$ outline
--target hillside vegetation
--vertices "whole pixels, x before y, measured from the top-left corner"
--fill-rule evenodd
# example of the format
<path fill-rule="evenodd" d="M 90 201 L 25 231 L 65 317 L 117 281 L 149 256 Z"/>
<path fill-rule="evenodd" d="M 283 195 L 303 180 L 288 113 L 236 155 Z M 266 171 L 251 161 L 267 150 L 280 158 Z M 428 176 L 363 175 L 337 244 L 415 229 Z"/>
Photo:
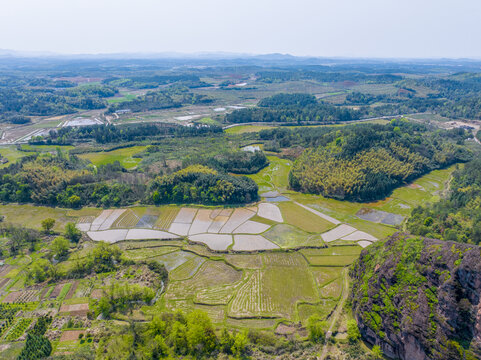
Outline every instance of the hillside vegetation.
<path fill-rule="evenodd" d="M 447 240 L 466 242 L 477 244 L 481 243 L 481 159 L 476 159 L 466 164 L 462 169 L 459 169 L 454 172 L 452 180 L 450 184 L 450 192 L 448 197 L 436 203 L 425 206 L 421 206 L 414 209 L 411 217 L 408 222 L 408 227 L 409 231 L 415 234 Z"/>
<path fill-rule="evenodd" d="M 391 358 L 410 359 L 437 359 L 441 360 L 474 359 L 481 357 L 481 340 L 479 332 L 480 320 L 474 315 L 478 312 L 480 286 L 481 262 L 480 249 L 476 246 L 436 240 L 413 238 L 397 234 L 385 242 L 379 242 L 362 251 L 361 256 L 350 272 L 353 279 L 352 298 L 353 309 L 363 338 L 370 343 L 381 347 L 384 354 Z"/>
<path fill-rule="evenodd" d="M 424 125 L 416 124 L 401 120 L 394 120 L 386 125 L 371 124 L 345 128 L 334 133 L 330 132 L 325 135 L 330 142 L 314 148 L 309 148 L 296 160 L 289 177 L 290 185 L 293 189 L 339 199 L 366 201 L 383 198 L 394 188 L 434 169 L 445 167 L 456 162 L 467 161 L 470 157 L 470 153 L 460 145 L 466 136 L 463 130 L 429 132 Z"/>

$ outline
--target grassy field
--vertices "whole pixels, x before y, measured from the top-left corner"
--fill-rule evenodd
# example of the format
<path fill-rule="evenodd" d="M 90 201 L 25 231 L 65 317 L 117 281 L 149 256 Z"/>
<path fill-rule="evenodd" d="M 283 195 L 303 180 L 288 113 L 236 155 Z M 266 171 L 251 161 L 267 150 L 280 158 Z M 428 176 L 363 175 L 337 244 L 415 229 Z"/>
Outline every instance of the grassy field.
<path fill-rule="evenodd" d="M 17 150 L 17 147 L 14 145 L 11 145 L 7 146 L 1 146 L 0 149 L 0 155 L 5 158 L 8 159 L 8 163 L 0 164 L 0 168 L 3 168 L 8 166 L 12 163 L 14 163 L 19 159 L 23 157 L 28 155 L 29 153 Z"/>
<path fill-rule="evenodd" d="M 90 160 L 92 164 L 96 166 L 103 165 L 117 161 L 119 161 L 121 165 L 128 169 L 134 168 L 140 163 L 142 159 L 133 157 L 133 155 L 140 153 L 146 149 L 146 146 L 132 146 L 134 147 L 129 147 L 106 152 L 105 151 L 88 153 L 83 154 L 79 155 L 80 158 Z"/>
<path fill-rule="evenodd" d="M 296 248 L 304 246 L 323 246 L 323 241 L 317 236 L 309 234 L 291 225 L 285 224 L 280 224 L 275 226 L 262 235 L 278 245 L 282 248 Z"/>
<path fill-rule="evenodd" d="M 263 125 L 241 125 L 237 126 L 234 126 L 227 129 L 224 131 L 228 134 L 241 134 L 258 132 L 262 130 L 269 129 L 273 128 L 273 126 Z"/>
<path fill-rule="evenodd" d="M 292 161 L 284 159 L 281 159 L 275 156 L 267 156 L 270 163 L 269 166 L 263 169 L 259 172 L 257 174 L 249 175 L 259 186 L 260 192 L 268 191 L 275 189 L 287 189 L 288 185 L 288 176 L 290 169 L 292 165 Z"/>
<path fill-rule="evenodd" d="M 280 209 L 283 216 L 285 222 L 293 225 L 307 232 L 317 233 L 321 233 L 326 231 L 334 227 L 334 224 L 333 224 L 295 204 L 294 202 L 280 202 L 278 205 Z"/>

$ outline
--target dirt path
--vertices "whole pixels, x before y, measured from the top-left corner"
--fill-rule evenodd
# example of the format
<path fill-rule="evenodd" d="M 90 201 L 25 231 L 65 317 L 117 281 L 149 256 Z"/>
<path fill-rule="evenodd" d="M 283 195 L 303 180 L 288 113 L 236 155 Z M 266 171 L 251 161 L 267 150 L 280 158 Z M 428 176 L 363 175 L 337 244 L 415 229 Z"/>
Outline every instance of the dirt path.
<path fill-rule="evenodd" d="M 322 351 L 320 355 L 317 359 L 322 360 L 326 357 L 328 349 L 328 341 L 332 334 L 333 329 L 336 324 L 343 309 L 346 300 L 347 300 L 349 288 L 348 273 L 348 268 L 344 268 L 342 273 L 343 279 L 343 284 L 341 298 L 338 303 L 337 306 L 332 315 L 328 330 L 326 334 L 325 340 Z"/>

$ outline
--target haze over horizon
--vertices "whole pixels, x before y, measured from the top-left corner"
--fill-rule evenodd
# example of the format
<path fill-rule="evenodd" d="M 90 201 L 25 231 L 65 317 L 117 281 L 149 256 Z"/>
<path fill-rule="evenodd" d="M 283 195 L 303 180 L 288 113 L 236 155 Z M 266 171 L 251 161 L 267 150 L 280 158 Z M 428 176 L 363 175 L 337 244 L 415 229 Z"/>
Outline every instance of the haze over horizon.
<path fill-rule="evenodd" d="M 124 0 L 75 0 L 66 2 L 62 0 L 18 0 L 0 5 L 0 48 L 24 52 L 49 52 L 62 54 L 165 53 L 179 53 L 186 54 L 222 52 L 227 53 L 257 54 L 280 53 L 298 56 L 388 58 L 481 58 L 481 47 L 477 44 L 481 33 L 478 17 L 481 12 L 481 1 L 461 0 L 454 5 L 450 0 L 427 0 L 422 2 L 406 0 L 401 3 L 393 0 L 368 0 L 361 2 L 353 0 L 325 1 L 300 0 L 295 2 L 261 1 L 246 0 L 242 2 L 211 0 L 182 0 L 166 3 L 153 0 L 139 0 L 134 3 Z"/>

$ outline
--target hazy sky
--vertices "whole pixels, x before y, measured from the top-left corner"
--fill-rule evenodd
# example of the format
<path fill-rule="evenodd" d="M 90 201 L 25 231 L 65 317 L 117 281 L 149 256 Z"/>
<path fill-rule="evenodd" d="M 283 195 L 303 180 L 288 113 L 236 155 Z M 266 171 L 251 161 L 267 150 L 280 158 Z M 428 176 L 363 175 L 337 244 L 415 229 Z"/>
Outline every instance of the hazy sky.
<path fill-rule="evenodd" d="M 151 52 L 194 52 L 215 51 L 253 53 L 288 53 L 296 55 L 372 57 L 481 57 L 481 0 L 251 0 L 0 0 L 0 49 L 73 53 Z"/>

